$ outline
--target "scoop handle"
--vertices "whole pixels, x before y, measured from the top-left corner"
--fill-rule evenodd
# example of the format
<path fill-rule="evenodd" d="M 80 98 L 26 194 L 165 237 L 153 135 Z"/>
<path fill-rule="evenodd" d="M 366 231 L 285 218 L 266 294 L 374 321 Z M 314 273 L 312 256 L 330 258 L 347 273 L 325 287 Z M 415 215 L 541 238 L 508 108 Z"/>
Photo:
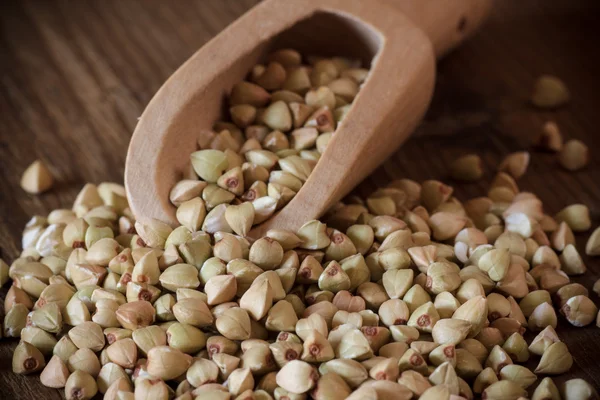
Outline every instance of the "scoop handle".
<path fill-rule="evenodd" d="M 437 57 L 439 58 L 457 46 L 474 33 L 485 20 L 489 14 L 493 4 L 493 0 L 384 0 L 401 11 L 427 34 L 433 45 Z"/>

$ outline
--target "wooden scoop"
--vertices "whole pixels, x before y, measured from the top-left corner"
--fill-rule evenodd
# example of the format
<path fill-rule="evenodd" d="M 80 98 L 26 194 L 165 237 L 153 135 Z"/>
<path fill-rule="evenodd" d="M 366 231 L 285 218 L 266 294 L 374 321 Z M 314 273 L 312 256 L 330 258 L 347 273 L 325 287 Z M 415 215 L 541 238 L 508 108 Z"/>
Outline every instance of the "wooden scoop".
<path fill-rule="evenodd" d="M 261 61 L 268 52 L 278 48 L 291 47 L 303 53 L 361 59 L 366 66 L 370 65 L 370 75 L 354 101 L 352 108 L 339 127 L 309 178 L 294 198 L 279 212 L 253 229 L 251 236 L 259 236 L 271 228 L 297 229 L 306 221 L 317 218 L 367 176 L 394 151 L 409 136 L 421 119 L 430 101 L 434 85 L 435 54 L 441 55 L 459 42 L 484 19 L 488 0 L 266 0 L 249 11 L 199 50 L 170 77 L 153 98 L 142 115 L 132 137 L 126 161 L 125 182 L 130 206 L 136 218 L 142 222 L 152 218 L 175 225 L 175 208 L 169 201 L 169 191 L 189 167 L 190 154 L 197 149 L 198 136 L 222 118 L 227 96 L 234 84 L 244 79 L 252 66 Z M 427 31 L 423 32 L 409 17 L 421 24 Z"/>

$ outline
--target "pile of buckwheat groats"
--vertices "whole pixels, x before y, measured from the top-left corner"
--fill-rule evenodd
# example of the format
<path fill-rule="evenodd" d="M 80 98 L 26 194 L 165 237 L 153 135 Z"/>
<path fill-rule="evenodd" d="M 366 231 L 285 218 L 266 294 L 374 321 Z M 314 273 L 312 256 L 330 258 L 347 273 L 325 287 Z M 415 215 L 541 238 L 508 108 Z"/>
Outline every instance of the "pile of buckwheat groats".
<path fill-rule="evenodd" d="M 236 233 L 245 235 L 251 227 L 264 221 L 290 201 L 305 183 L 334 134 L 338 125 L 342 122 L 369 73 L 368 69 L 360 68 L 359 62 L 341 58 L 306 57 L 309 64 L 303 64 L 303 56 L 294 49 L 282 49 L 267 55 L 268 65 L 258 64 L 252 68 L 247 80 L 234 84 L 229 97 L 229 120 L 215 122 L 214 131 L 204 131 L 198 140 L 199 150 L 191 154 L 191 170 L 172 188 L 170 200 L 177 208 L 177 217 L 181 225 L 189 213 L 206 215 L 201 229 L 213 234 L 220 226 L 214 222 L 224 218 L 231 224 L 234 217 L 225 213 L 227 204 L 241 204 L 240 213 L 245 212 L 245 224 L 240 232 L 231 226 Z M 190 193 L 199 194 L 192 199 L 186 200 Z"/>
<path fill-rule="evenodd" d="M 597 395 L 591 384 L 576 378 L 557 388 L 550 376 L 568 372 L 574 360 L 555 330 L 559 313 L 575 327 L 598 323 L 598 311 L 584 286 L 570 282 L 570 276 L 585 273 L 586 268 L 575 246 L 574 234 L 592 228 L 586 205 L 569 205 L 553 217 L 544 213 L 542 202 L 532 193 L 520 192 L 515 179 L 525 173 L 530 153 L 511 153 L 500 166 L 487 195 L 462 202 L 452 196 L 453 188 L 435 179 L 420 183 L 407 179 L 394 181 L 363 199 L 353 196 L 335 206 L 322 221 L 308 221 L 298 231 L 272 230 L 254 242 L 245 237 L 254 220 L 254 208 L 243 204 L 220 203 L 225 211 L 206 228 L 208 215 L 194 207 L 178 214 L 179 228 L 154 220 L 146 224 L 134 221 L 122 186 L 112 183 L 86 184 L 70 209 L 53 210 L 47 217 L 35 216 L 27 223 L 22 240 L 23 253 L 9 266 L 0 260 L 0 284 L 13 280 L 5 300 L 4 336 L 21 338 L 13 356 L 12 371 L 21 374 L 40 372 L 41 383 L 51 388 L 64 388 L 66 399 L 90 399 L 100 392 L 107 399 L 398 399 L 525 399 L 537 382 L 530 399 L 593 399 Z M 564 167 L 574 170 L 583 166 L 580 146 L 564 146 L 556 124 L 547 124 L 540 145 L 557 152 Z M 471 154 L 457 159 L 450 167 L 451 177 L 468 182 L 482 178 L 480 157 Z M 52 175 L 37 161 L 25 172 L 21 186 L 34 194 L 52 187 Z M 211 185 L 179 185 L 176 198 L 181 204 L 192 201 L 210 209 L 203 194 Z M 538 84 L 543 107 L 565 98 L 552 79 L 550 84 Z M 586 246 L 587 255 L 600 256 L 600 229 L 594 230 Z M 534 372 L 521 365 L 532 358 L 538 361 Z M 538 335 L 528 344 L 522 335 L 528 330 Z M 257 190 L 257 199 L 270 195 Z"/>

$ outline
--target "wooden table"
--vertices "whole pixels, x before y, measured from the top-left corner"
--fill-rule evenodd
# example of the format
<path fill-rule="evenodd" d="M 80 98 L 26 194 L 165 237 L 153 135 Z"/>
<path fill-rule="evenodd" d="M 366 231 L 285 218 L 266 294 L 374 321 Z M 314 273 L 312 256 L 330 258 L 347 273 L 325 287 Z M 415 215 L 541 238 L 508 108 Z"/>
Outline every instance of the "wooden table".
<path fill-rule="evenodd" d="M 254 4 L 255 0 L 125 0 L 49 1 L 1 2 L 0 13 L 2 32 L 0 39 L 0 257 L 9 262 L 18 255 L 21 229 L 32 214 L 46 214 L 54 208 L 69 207 L 84 182 L 121 181 L 128 141 L 142 110 L 165 79 L 198 48 Z M 567 173 L 559 168 L 553 155 L 534 152 L 528 172 L 519 182 L 521 189 L 536 192 L 551 215 L 570 203 L 580 202 L 589 205 L 596 227 L 600 219 L 600 156 L 600 132 L 598 128 L 600 97 L 598 30 L 600 4 L 595 0 L 501 0 L 484 31 L 440 62 L 434 103 L 418 133 L 358 189 L 365 192 L 394 178 L 405 177 L 416 179 L 445 178 L 447 163 L 460 155 L 475 151 L 484 158 L 488 183 L 500 159 L 510 151 L 529 149 L 544 120 L 557 120 L 565 137 L 585 140 L 593 155 L 590 165 L 578 173 Z M 572 328 L 562 320 L 560 333 L 577 361 L 567 377 L 581 376 L 600 388 L 600 331 L 597 327 Z M 42 387 L 38 377 L 19 377 L 9 372 L 14 341 L 3 341 L 0 347 L 0 399 L 61 398 L 59 392 Z M 560 76 L 571 89 L 572 101 L 568 107 L 555 112 L 536 111 L 527 103 L 534 79 L 545 72 Z M 20 174 L 36 157 L 46 161 L 61 181 L 52 191 L 39 197 L 26 195 L 19 187 Z M 460 199 L 486 194 L 486 182 L 454 186 Z M 600 276 L 600 261 L 585 258 L 590 272 L 575 280 L 590 288 Z M 578 249 L 582 250 L 588 235 L 577 235 Z M 592 293 L 591 298 L 600 304 L 599 297 Z"/>

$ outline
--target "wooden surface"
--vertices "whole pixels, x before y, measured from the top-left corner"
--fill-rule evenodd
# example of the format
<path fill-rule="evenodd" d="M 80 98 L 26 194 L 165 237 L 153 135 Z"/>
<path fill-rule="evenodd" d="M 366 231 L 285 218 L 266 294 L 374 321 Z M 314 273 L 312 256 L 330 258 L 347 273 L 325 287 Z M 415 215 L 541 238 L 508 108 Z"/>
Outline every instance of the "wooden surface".
<path fill-rule="evenodd" d="M 251 0 L 181 0 L 168 3 L 160 0 L 45 1 L 1 2 L 0 13 L 0 257 L 10 262 L 19 253 L 20 233 L 29 216 L 70 205 L 83 182 L 121 181 L 128 140 L 143 109 L 163 81 L 205 42 L 255 3 Z M 600 4 L 595 0 L 529 0 L 497 0 L 495 10 L 484 31 L 440 62 L 434 104 L 415 137 L 410 140 L 358 189 L 365 193 L 393 178 L 407 177 L 419 180 L 444 177 L 448 161 L 468 152 L 479 152 L 484 158 L 488 182 L 500 158 L 510 151 L 530 148 L 531 140 L 539 133 L 541 124 L 548 119 L 557 120 L 565 137 L 583 139 L 591 149 L 592 161 L 585 170 L 575 173 L 562 172 L 552 155 L 534 152 L 528 173 L 518 182 L 522 189 L 534 191 L 544 201 L 547 212 L 553 213 L 577 201 L 589 205 L 596 227 L 600 221 L 600 136 L 598 128 L 598 107 L 600 103 L 600 56 L 598 51 Z M 575 365 L 566 377 L 582 376 L 600 389 L 600 329 L 593 327 L 572 329 L 561 320 L 559 333 L 575 357 Z M 42 387 L 37 377 L 20 377 L 10 373 L 10 359 L 15 343 L 3 341 L 0 347 L 0 399 L 60 398 L 59 392 Z M 534 78 L 542 73 L 555 73 L 567 83 L 573 95 L 571 105 L 554 113 L 532 110 L 527 101 Z M 52 191 L 39 197 L 26 195 L 18 186 L 21 172 L 37 157 L 47 161 L 61 181 Z M 600 260 L 585 258 L 590 272 L 575 280 L 590 288 L 600 276 Z M 486 183 L 455 185 L 457 195 L 462 199 L 486 193 Z M 588 234 L 577 235 L 579 249 L 583 249 Z M 600 299 L 593 293 L 590 297 L 599 304 Z"/>

